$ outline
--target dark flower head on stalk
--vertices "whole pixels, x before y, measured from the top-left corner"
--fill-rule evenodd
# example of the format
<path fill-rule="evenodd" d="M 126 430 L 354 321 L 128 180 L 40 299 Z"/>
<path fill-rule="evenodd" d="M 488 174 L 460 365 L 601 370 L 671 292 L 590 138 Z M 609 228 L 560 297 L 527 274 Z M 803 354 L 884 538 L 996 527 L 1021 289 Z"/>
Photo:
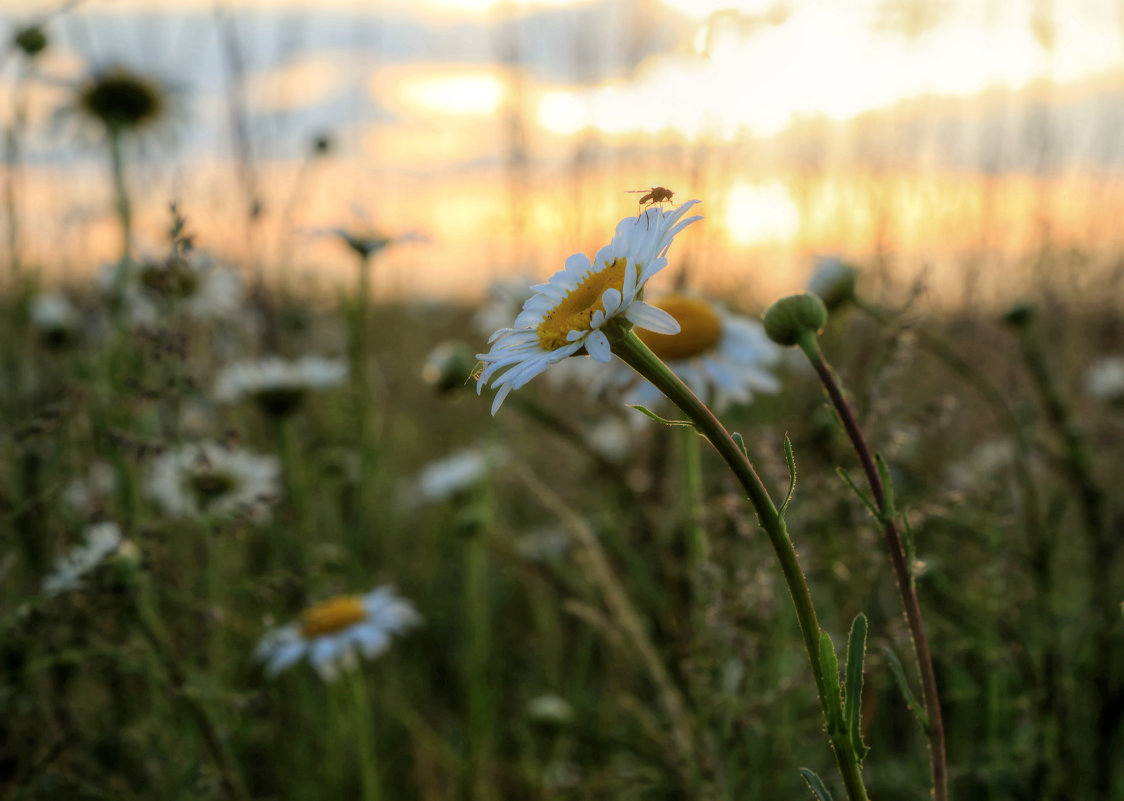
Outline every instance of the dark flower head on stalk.
<path fill-rule="evenodd" d="M 34 58 L 46 49 L 49 43 L 49 39 L 41 26 L 37 25 L 29 25 L 18 30 L 13 37 L 12 44 L 18 49 L 29 59 Z"/>
<path fill-rule="evenodd" d="M 77 109 L 87 117 L 98 122 L 108 130 L 119 131 L 138 131 L 153 125 L 164 117 L 167 106 L 167 92 L 161 84 L 152 79 L 118 65 L 114 65 L 92 73 L 78 88 L 76 98 Z"/>

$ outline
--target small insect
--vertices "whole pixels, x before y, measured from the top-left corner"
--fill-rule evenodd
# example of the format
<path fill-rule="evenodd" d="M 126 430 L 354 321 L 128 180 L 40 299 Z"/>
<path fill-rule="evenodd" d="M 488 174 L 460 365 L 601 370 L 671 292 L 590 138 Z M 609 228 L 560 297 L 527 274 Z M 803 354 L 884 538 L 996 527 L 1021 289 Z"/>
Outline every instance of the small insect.
<path fill-rule="evenodd" d="M 647 190 L 625 190 L 630 193 L 644 193 L 642 198 L 638 201 L 642 212 L 644 207 L 669 202 L 673 199 L 674 192 L 666 187 L 658 186 L 654 186 Z"/>

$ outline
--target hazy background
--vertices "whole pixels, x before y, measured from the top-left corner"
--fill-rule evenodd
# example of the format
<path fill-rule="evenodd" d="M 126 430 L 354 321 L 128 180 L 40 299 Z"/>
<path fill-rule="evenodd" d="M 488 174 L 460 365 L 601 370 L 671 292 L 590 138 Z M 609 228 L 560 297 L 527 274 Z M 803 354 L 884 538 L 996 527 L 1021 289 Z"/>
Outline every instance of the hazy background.
<path fill-rule="evenodd" d="M 71 4 L 0 0 L 4 39 L 23 26 L 42 21 L 51 45 L 34 66 L 6 51 L 0 76 L 0 118 L 18 146 L 16 194 L 23 258 L 55 276 L 82 277 L 118 252 L 108 160 L 93 130 L 60 113 L 77 82 L 93 68 L 118 63 L 157 78 L 170 88 L 173 113 L 155 130 L 130 142 L 129 179 L 142 241 L 161 243 L 169 200 L 177 200 L 203 245 L 250 269 L 327 281 L 352 277 L 352 257 L 324 228 L 424 234 L 429 242 L 398 245 L 380 256 L 373 289 L 382 294 L 473 297 L 494 277 L 527 272 L 545 279 L 571 251 L 596 249 L 640 197 L 624 191 L 662 184 L 676 191 L 676 201 L 699 197 L 706 219 L 676 249 L 700 283 L 760 301 L 802 284 L 816 254 L 837 253 L 901 279 L 925 274 L 939 296 L 955 300 L 1017 296 L 1019 282 L 1061 252 L 1080 273 L 1112 268 L 1120 250 L 1124 145 L 1124 3 L 901 0 L 838 3 L 822 0 L 732 3 L 642 0 L 542 3 L 401 1 L 319 2 L 96 1 Z M 13 126 L 17 106 L 27 109 L 23 126 Z"/>

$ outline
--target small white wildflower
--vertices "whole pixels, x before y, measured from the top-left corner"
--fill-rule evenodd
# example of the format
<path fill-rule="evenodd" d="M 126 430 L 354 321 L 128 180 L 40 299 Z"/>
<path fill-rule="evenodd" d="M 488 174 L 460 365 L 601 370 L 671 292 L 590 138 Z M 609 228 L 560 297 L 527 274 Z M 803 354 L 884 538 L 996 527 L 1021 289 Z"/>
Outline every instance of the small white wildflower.
<path fill-rule="evenodd" d="M 1114 405 L 1124 405 L 1124 355 L 1101 358 L 1089 366 L 1085 373 L 1084 380 L 1085 389 L 1092 396 L 1107 403 Z"/>
<path fill-rule="evenodd" d="M 270 514 L 269 507 L 278 500 L 280 488 L 280 462 L 274 456 L 262 456 L 239 449 L 229 449 L 213 442 L 186 445 L 162 454 L 151 463 L 147 484 L 148 495 L 159 504 L 167 515 L 174 518 L 195 518 L 215 516 L 244 516 L 258 523 L 268 521 Z"/>
<path fill-rule="evenodd" d="M 444 501 L 473 486 L 492 470 L 506 461 L 508 455 L 503 449 L 495 447 L 490 448 L 470 447 L 428 464 L 420 471 L 408 496 L 411 505 Z"/>
<path fill-rule="evenodd" d="M 306 609 L 298 620 L 267 632 L 256 648 L 255 656 L 266 663 L 265 670 L 268 676 L 275 676 L 306 656 L 323 681 L 332 681 L 344 670 L 354 669 L 360 655 L 369 660 L 375 659 L 389 648 L 392 637 L 420 624 L 423 620 L 410 602 L 397 596 L 391 587 L 380 587 L 363 596 L 337 596 Z"/>
<path fill-rule="evenodd" d="M 214 399 L 223 403 L 233 403 L 245 398 L 253 400 L 265 411 L 280 416 L 296 410 L 308 392 L 340 385 L 347 379 L 348 365 L 340 360 L 311 355 L 290 361 L 275 356 L 256 361 L 244 361 L 229 365 L 220 372 L 215 382 Z"/>
<path fill-rule="evenodd" d="M 85 530 L 85 543 L 71 548 L 67 553 L 56 560 L 53 572 L 44 578 L 43 588 L 46 593 L 53 596 L 66 591 L 77 590 L 81 585 L 81 578 L 94 569 L 107 557 L 117 551 L 122 543 L 122 535 L 119 527 L 116 523 L 107 521 L 90 526 Z"/>

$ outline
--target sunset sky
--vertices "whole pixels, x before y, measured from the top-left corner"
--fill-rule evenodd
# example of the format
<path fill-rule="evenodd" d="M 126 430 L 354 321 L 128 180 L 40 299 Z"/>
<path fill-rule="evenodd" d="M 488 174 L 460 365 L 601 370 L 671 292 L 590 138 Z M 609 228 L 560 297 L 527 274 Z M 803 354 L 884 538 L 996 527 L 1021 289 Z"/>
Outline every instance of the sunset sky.
<path fill-rule="evenodd" d="M 130 170 L 141 233 L 157 240 L 169 199 L 178 199 L 205 243 L 235 258 L 293 270 L 347 271 L 347 254 L 319 232 L 336 227 L 422 232 L 429 243 L 404 245 L 386 253 L 381 290 L 451 294 L 479 290 L 487 277 L 519 272 L 548 276 L 571 251 L 595 249 L 637 202 L 626 190 L 661 184 L 703 201 L 706 226 L 681 256 L 704 281 L 739 287 L 752 278 L 770 291 L 799 283 L 815 255 L 835 251 L 862 260 L 890 252 L 910 268 L 959 261 L 980 247 L 1017 259 L 1047 228 L 1058 241 L 1119 246 L 1124 126 L 1124 19 L 1118 2 L 1014 2 L 911 0 L 842 3 L 819 0 L 733 3 L 641 0 L 586 2 L 289 1 L 92 0 L 61 11 L 61 3 L 0 0 L 4 39 L 21 26 L 41 22 L 53 42 L 33 68 L 9 52 L 0 75 L 0 120 L 9 128 L 19 103 L 27 103 L 21 142 L 20 208 L 28 254 L 80 275 L 85 261 L 112 255 L 113 213 L 105 147 L 88 128 L 57 112 L 88 70 L 117 62 L 172 86 L 173 112 L 162 128 L 132 144 Z M 264 213 L 252 227 L 244 221 L 248 195 L 257 195 Z M 312 159 L 312 143 L 322 135 L 333 142 L 328 156 Z"/>

